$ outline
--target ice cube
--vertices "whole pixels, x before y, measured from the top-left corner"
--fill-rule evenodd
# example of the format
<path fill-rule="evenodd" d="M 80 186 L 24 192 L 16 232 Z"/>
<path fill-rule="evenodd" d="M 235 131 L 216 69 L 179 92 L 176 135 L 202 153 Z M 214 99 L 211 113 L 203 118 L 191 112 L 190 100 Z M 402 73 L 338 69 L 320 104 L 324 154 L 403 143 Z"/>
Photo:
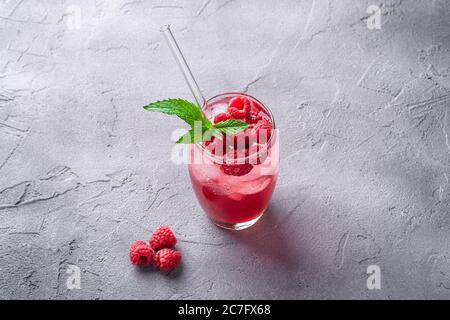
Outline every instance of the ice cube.
<path fill-rule="evenodd" d="M 231 189 L 229 185 L 225 184 L 220 184 L 215 181 L 209 180 L 207 184 L 203 186 L 203 188 L 206 192 L 208 194 L 212 196 L 210 197 L 219 196 L 226 196 L 230 194 L 231 193 Z"/>
<path fill-rule="evenodd" d="M 269 186 L 270 183 L 273 178 L 273 176 L 263 176 L 259 178 L 251 181 L 243 181 L 234 187 L 233 188 L 233 193 L 239 193 L 245 195 L 249 195 L 258 193 L 262 191 Z"/>
<path fill-rule="evenodd" d="M 231 199 L 235 201 L 239 201 L 243 199 L 246 196 L 244 195 L 243 194 L 234 192 L 235 193 L 231 193 L 227 196 Z"/>

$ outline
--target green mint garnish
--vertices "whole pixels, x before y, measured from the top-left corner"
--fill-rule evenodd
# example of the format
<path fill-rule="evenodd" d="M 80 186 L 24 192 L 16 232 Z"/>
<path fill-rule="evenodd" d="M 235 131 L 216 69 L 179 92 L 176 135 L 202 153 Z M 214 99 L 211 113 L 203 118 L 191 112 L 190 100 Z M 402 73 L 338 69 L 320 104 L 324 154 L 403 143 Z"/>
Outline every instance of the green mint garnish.
<path fill-rule="evenodd" d="M 248 127 L 248 124 L 239 120 L 233 119 L 228 119 L 230 120 L 221 121 L 214 125 L 214 128 L 223 133 L 227 135 L 233 135 L 238 133 L 244 130 Z"/>
<path fill-rule="evenodd" d="M 201 109 L 197 105 L 185 100 L 181 99 L 164 99 L 166 100 L 157 101 L 144 106 L 145 110 L 164 113 L 170 115 L 175 115 L 193 127 L 195 121 L 200 121 L 206 125 L 209 129 L 213 126 L 207 118 L 204 115 Z"/>
<path fill-rule="evenodd" d="M 171 115 L 175 115 L 186 122 L 190 126 L 190 130 L 175 143 L 181 143 L 190 144 L 208 140 L 213 136 L 220 137 L 224 134 L 227 135 L 233 135 L 245 130 L 248 126 L 248 124 L 239 120 L 231 119 L 219 122 L 214 125 L 208 120 L 199 106 L 183 99 L 164 99 L 166 100 L 157 101 L 144 106 L 144 109 L 155 112 L 159 112 Z"/>

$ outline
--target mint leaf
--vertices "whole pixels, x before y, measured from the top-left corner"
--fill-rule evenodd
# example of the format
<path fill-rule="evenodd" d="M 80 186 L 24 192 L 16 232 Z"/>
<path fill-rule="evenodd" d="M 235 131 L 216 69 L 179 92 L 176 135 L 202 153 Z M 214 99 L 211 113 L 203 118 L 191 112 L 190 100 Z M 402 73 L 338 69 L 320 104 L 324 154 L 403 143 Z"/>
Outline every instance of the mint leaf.
<path fill-rule="evenodd" d="M 204 140 L 204 132 L 208 130 L 207 128 L 202 128 L 202 131 L 200 132 L 196 132 L 194 131 L 196 130 L 191 128 L 188 132 L 179 138 L 176 142 L 178 144 L 182 143 L 183 144 L 193 144 L 201 142 Z"/>
<path fill-rule="evenodd" d="M 211 123 L 204 115 L 200 107 L 195 104 L 185 100 L 181 99 L 164 99 L 166 100 L 157 101 L 144 106 L 145 110 L 164 113 L 170 115 L 175 115 L 186 122 L 192 127 L 194 127 L 194 121 L 201 121 L 203 126 L 209 128 L 213 127 Z"/>
<path fill-rule="evenodd" d="M 179 138 L 176 142 L 178 144 L 182 143 L 183 144 L 193 144 L 198 143 L 204 141 L 210 140 L 213 135 L 217 138 L 222 139 L 223 137 L 222 133 L 218 130 L 213 128 L 211 129 L 203 127 L 202 130 L 202 134 L 195 132 L 194 133 L 194 129 L 190 129 L 187 133 Z"/>
<path fill-rule="evenodd" d="M 233 135 L 238 133 L 244 130 L 248 127 L 248 124 L 242 121 L 234 119 L 230 119 L 223 121 L 219 122 L 214 125 L 214 128 L 227 135 Z"/>
<path fill-rule="evenodd" d="M 245 130 L 248 126 L 248 124 L 239 120 L 231 119 L 220 122 L 214 125 L 208 120 L 199 106 L 183 99 L 164 99 L 166 100 L 157 101 L 144 106 L 145 110 L 164 113 L 170 115 L 175 115 L 190 125 L 190 130 L 184 135 L 178 139 L 176 143 L 192 144 L 211 139 L 212 135 L 222 140 L 223 135 L 233 135 Z"/>
<path fill-rule="evenodd" d="M 202 141 L 203 137 L 202 135 L 194 135 L 194 130 L 192 129 L 185 134 L 179 138 L 176 142 L 178 144 L 182 143 L 183 144 L 194 144 Z"/>

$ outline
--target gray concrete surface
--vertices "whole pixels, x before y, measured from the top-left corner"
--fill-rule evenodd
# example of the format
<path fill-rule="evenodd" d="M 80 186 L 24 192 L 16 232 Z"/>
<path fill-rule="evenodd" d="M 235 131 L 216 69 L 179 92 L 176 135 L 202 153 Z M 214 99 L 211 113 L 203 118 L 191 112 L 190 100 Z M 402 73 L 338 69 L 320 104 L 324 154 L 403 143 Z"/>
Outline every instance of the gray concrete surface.
<path fill-rule="evenodd" d="M 254 1 L 233 0 L 179 1 L 56 1 L 0 0 L 0 298 L 167 299 L 200 298 L 340 298 L 349 299 L 450 298 L 450 17 L 449 1 Z M 271 106 L 281 130 L 282 173 L 268 213 L 255 227 L 235 234 L 214 227 L 199 208 L 191 188 L 186 168 L 169 162 L 172 143 L 168 137 L 181 123 L 176 119 L 146 112 L 140 106 L 156 99 L 168 97 L 192 98 L 159 32 L 160 25 L 170 23 L 207 97 L 226 91 L 247 91 Z M 134 269 L 128 261 L 128 247 L 134 239 L 147 239 L 151 231 L 163 223 L 175 229 L 184 260 L 181 268 L 167 275 Z M 378 265 L 381 270 L 381 290 L 367 290 L 367 266 Z M 381 29 L 368 29 L 366 8 L 373 3 L 381 8 Z M 68 265 L 81 268 L 81 289 L 69 290 L 66 285 Z"/>

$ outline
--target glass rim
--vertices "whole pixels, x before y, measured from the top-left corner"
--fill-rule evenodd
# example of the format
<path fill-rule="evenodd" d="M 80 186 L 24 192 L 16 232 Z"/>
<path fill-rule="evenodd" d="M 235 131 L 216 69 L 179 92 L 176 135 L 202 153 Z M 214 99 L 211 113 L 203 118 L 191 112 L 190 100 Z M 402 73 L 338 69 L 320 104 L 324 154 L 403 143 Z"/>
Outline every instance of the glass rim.
<path fill-rule="evenodd" d="M 240 92 L 224 92 L 226 93 L 221 93 L 214 96 L 205 101 L 202 107 L 203 111 L 210 100 L 211 101 L 220 97 L 229 95 L 234 96 L 242 96 L 250 98 L 258 103 L 262 106 L 269 116 L 271 121 L 273 133 L 269 139 L 264 145 L 264 149 L 247 155 L 246 156 L 234 159 L 240 163 L 239 161 L 245 160 L 254 157 L 258 156 L 259 152 L 267 150 L 269 146 L 271 146 L 277 134 L 276 130 L 275 119 L 271 110 L 263 103 L 259 100 L 252 96 L 246 93 Z M 208 151 L 206 147 L 204 146 L 203 141 L 194 144 L 194 146 L 199 148 L 202 150 L 202 154 L 206 154 L 209 158 L 218 159 L 223 162 L 223 156 L 217 156 Z"/>

